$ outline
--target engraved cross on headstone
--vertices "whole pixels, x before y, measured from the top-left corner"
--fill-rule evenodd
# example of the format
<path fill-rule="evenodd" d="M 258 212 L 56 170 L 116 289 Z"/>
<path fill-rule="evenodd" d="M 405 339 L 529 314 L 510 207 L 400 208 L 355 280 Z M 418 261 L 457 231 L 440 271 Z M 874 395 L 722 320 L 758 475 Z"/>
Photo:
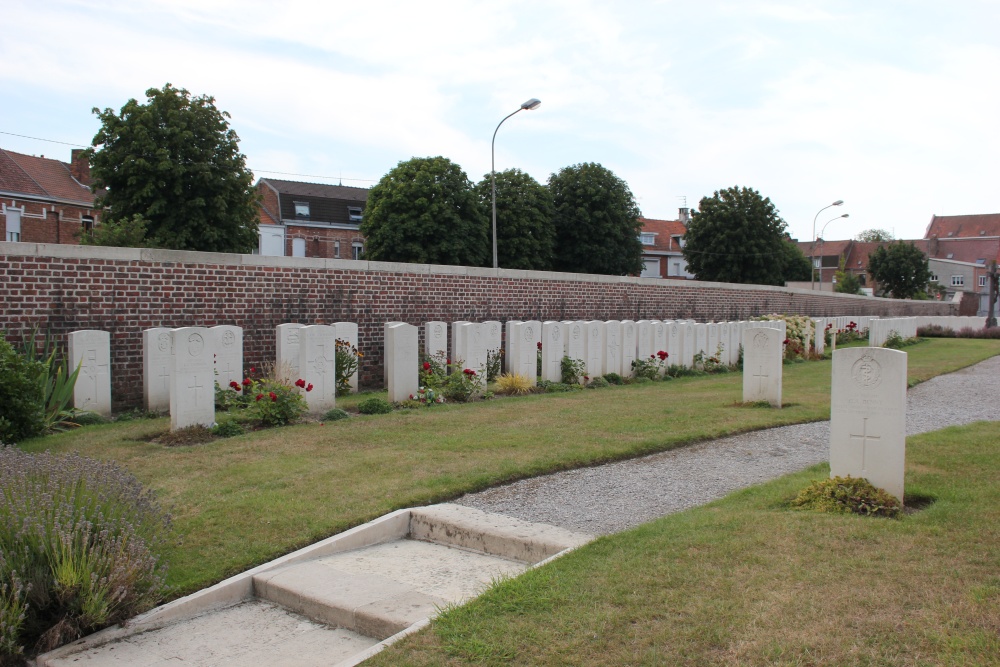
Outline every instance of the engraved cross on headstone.
<path fill-rule="evenodd" d="M 867 424 L 868 418 L 864 416 L 863 421 L 862 434 L 850 434 L 850 439 L 854 440 L 856 439 L 861 440 L 862 446 L 862 473 L 867 473 L 867 461 L 866 457 L 867 451 L 867 444 L 869 440 L 874 441 L 879 441 L 882 436 L 874 436 L 867 433 Z"/>
<path fill-rule="evenodd" d="M 81 370 L 83 374 L 90 379 L 94 388 L 95 396 L 98 384 L 98 377 L 103 374 L 106 375 L 108 366 L 107 364 L 99 364 L 97 361 L 97 349 L 91 349 L 86 352 L 84 363 Z"/>
<path fill-rule="evenodd" d="M 197 405 L 199 401 L 198 390 L 204 388 L 203 385 L 198 383 L 198 376 L 194 375 L 192 379 L 192 384 L 188 385 L 188 389 L 194 391 L 194 401 Z"/>
<path fill-rule="evenodd" d="M 161 372 L 159 376 L 163 381 L 163 388 L 165 391 L 169 391 L 169 384 L 170 374 L 168 369 L 165 365 L 161 367 Z"/>
<path fill-rule="evenodd" d="M 769 374 L 763 373 L 763 367 L 764 366 L 760 365 L 757 372 L 752 375 L 758 379 L 758 392 L 763 392 L 763 378 L 770 378 Z"/>

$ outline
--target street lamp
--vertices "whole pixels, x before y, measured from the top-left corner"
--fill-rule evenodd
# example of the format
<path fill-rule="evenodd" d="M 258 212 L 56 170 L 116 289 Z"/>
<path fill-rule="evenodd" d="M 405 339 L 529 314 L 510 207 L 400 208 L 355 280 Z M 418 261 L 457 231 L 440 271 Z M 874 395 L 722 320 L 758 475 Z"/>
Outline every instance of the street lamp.
<path fill-rule="evenodd" d="M 825 244 L 825 229 L 828 224 L 836 220 L 849 217 L 849 213 L 846 213 L 841 215 L 827 221 L 822 228 L 819 237 L 821 244 Z M 819 279 L 820 277 L 821 288 L 822 290 L 822 264 L 819 268 L 820 274 Z"/>
<path fill-rule="evenodd" d="M 495 185 L 495 139 L 497 132 L 502 124 L 510 117 L 523 110 L 535 110 L 541 103 L 537 98 L 531 98 L 520 105 L 520 108 L 503 118 L 497 126 L 494 132 L 491 144 L 491 179 L 492 201 L 492 237 L 493 259 L 493 269 L 498 268 L 497 240 L 496 190 Z"/>
<path fill-rule="evenodd" d="M 820 213 L 825 210 L 834 206 L 840 206 L 844 204 L 843 200 L 837 200 L 831 204 L 820 209 L 814 217 L 813 228 L 813 236 L 811 248 L 811 289 L 814 289 L 815 279 L 815 255 L 816 233 L 816 222 Z"/>

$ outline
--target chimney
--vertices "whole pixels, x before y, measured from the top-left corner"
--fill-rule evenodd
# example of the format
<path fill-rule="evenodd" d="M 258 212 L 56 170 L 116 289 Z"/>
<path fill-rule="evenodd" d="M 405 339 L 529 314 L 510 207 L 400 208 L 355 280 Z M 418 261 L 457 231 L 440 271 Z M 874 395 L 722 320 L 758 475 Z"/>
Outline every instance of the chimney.
<path fill-rule="evenodd" d="M 928 257 L 934 257 L 937 255 L 939 248 L 939 240 L 937 235 L 932 235 L 928 242 Z"/>
<path fill-rule="evenodd" d="M 70 170 L 73 177 L 83 185 L 90 186 L 91 182 L 90 171 L 90 165 L 88 152 L 84 149 L 72 149 Z"/>
<path fill-rule="evenodd" d="M 679 221 L 685 224 L 685 225 L 690 222 L 690 209 L 686 207 L 680 207 L 679 210 Z"/>

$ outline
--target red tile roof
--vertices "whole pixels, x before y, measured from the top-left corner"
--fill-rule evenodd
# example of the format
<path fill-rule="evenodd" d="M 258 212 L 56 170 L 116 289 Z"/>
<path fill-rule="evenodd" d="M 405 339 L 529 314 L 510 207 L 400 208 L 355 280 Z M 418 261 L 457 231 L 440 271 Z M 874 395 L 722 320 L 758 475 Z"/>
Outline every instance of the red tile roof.
<path fill-rule="evenodd" d="M 89 187 L 83 185 L 73 178 L 70 171 L 70 165 L 57 160 L 21 154 L 0 148 L 0 191 L 39 198 L 67 201 L 89 207 L 93 206 L 94 196 Z"/>
<path fill-rule="evenodd" d="M 683 237 L 686 232 L 686 226 L 679 220 L 663 220 L 640 217 L 639 220 L 643 225 L 642 233 L 655 233 L 655 245 L 643 245 L 643 251 L 680 251 L 678 243 L 672 241 L 672 237 L 677 236 Z"/>
<path fill-rule="evenodd" d="M 985 214 L 950 216 L 933 216 L 925 233 L 925 238 L 936 236 L 941 239 L 950 238 L 992 236 L 1000 236 L 1000 213 L 996 214 Z"/>
<path fill-rule="evenodd" d="M 849 240 L 828 240 L 818 239 L 815 245 L 815 257 L 834 256 L 838 257 L 847 253 L 853 241 Z M 813 246 L 812 242 L 806 241 L 796 241 L 796 245 L 806 257 L 812 256 L 813 250 Z"/>
<path fill-rule="evenodd" d="M 928 257 L 936 259 L 946 259 L 976 264 L 982 259 L 986 265 L 993 261 L 1000 261 L 1000 238 L 996 237 L 973 238 L 948 238 L 930 239 L 925 241 Z"/>

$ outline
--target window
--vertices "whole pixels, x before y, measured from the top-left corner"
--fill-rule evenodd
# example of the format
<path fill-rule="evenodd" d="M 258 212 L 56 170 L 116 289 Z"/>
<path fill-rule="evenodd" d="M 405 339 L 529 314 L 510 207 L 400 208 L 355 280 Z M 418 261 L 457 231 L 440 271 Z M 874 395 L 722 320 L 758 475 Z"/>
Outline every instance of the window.
<path fill-rule="evenodd" d="M 935 273 L 931 273 L 929 278 L 929 282 L 935 282 L 933 283 L 939 282 L 939 278 L 937 274 Z"/>
<path fill-rule="evenodd" d="M 964 286 L 964 275 L 953 275 L 951 278 L 951 282 L 952 286 Z"/>
<path fill-rule="evenodd" d="M 295 201 L 294 204 L 295 217 L 297 218 L 308 219 L 310 216 L 310 206 L 308 202 L 303 202 Z"/>
<path fill-rule="evenodd" d="M 348 212 L 350 222 L 361 222 L 363 217 L 363 212 L 361 207 L 355 207 L 351 206 L 353 207 L 348 207 Z"/>
<path fill-rule="evenodd" d="M 640 240 L 641 244 L 646 245 L 655 245 L 655 233 L 644 233 L 646 232 L 640 234 Z"/>
<path fill-rule="evenodd" d="M 352 245 L 352 254 L 354 260 L 361 260 L 363 256 L 363 244 L 355 241 Z"/>
<path fill-rule="evenodd" d="M 335 240 L 334 245 L 334 258 L 340 258 L 340 242 Z"/>
<path fill-rule="evenodd" d="M 82 228 L 83 232 L 90 234 L 94 228 L 94 218 L 91 216 L 82 216 L 81 221 Z"/>
<path fill-rule="evenodd" d="M 979 277 L 979 287 L 986 287 L 987 285 L 987 281 L 988 277 L 984 275 L 983 275 Z"/>
<path fill-rule="evenodd" d="M 18 209 L 8 208 L 5 210 L 6 216 L 6 241 L 11 242 L 19 242 L 21 238 L 21 217 L 22 211 Z"/>

